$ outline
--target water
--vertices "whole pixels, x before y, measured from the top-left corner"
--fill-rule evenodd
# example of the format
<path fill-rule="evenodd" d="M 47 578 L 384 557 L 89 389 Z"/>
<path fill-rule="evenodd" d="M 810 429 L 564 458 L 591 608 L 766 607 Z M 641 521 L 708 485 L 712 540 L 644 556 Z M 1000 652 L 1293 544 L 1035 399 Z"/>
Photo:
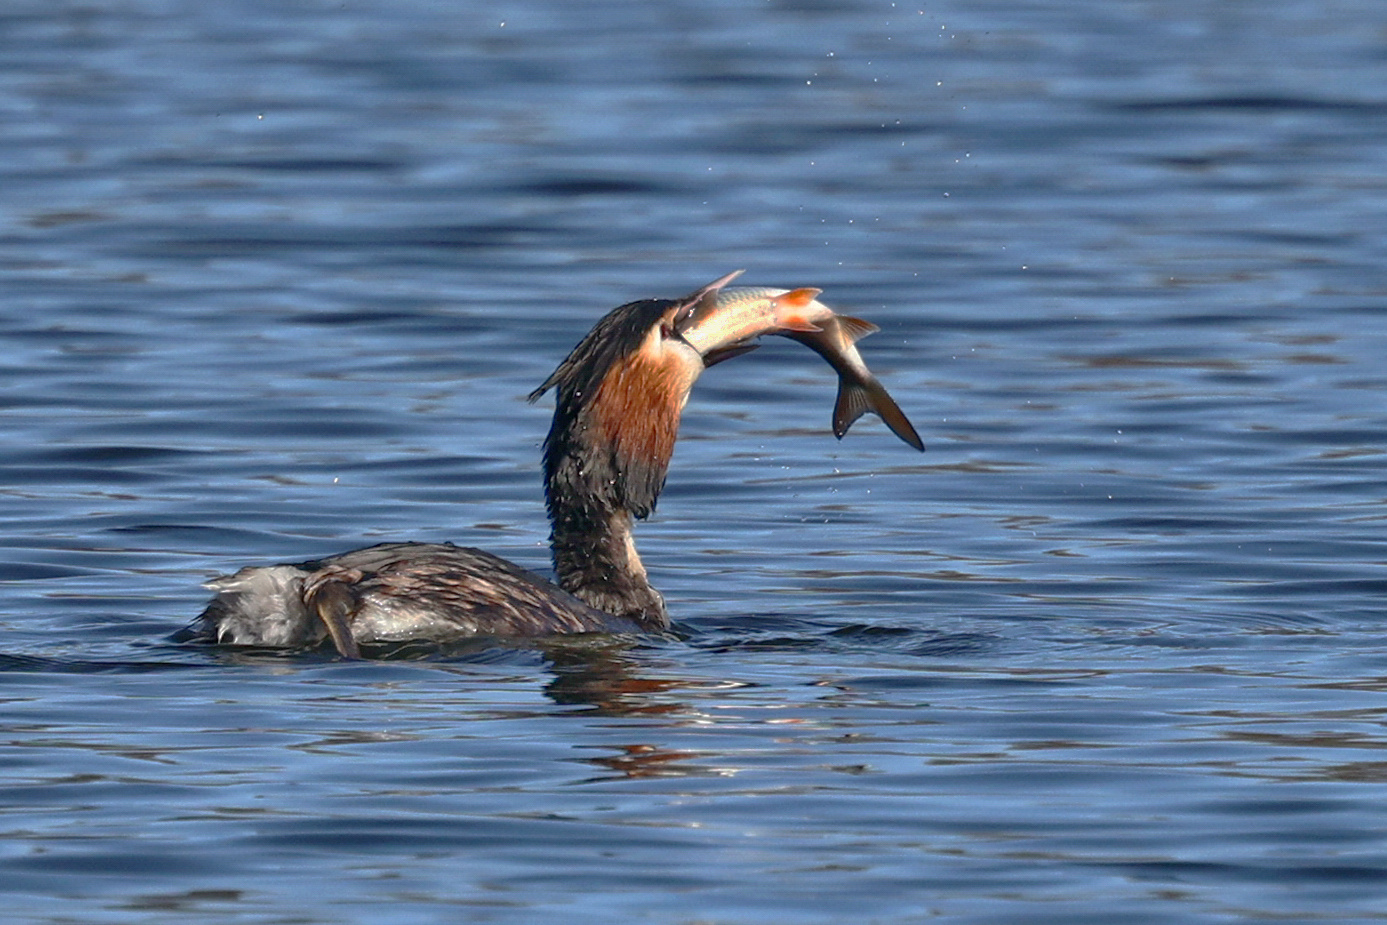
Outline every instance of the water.
<path fill-rule="evenodd" d="M 0 14 L 3 479 L 0 483 L 0 686 L 4 723 L 0 883 L 12 922 L 605 922 L 736 923 L 1381 921 L 1387 864 L 1387 645 L 1387 465 L 1383 204 L 1387 181 L 1387 10 L 1377 3 L 728 3 L 455 5 L 412 2 L 179 4 L 137 0 L 101 5 L 10 2 Z M 643 554 L 686 636 L 637 646 L 418 648 L 381 663 L 227 653 L 168 641 L 203 605 L 202 579 L 251 562 L 306 558 L 386 539 L 457 540 L 546 568 L 537 456 L 550 407 L 522 399 L 603 311 L 630 298 L 677 295 L 740 266 L 747 285 L 822 286 L 826 302 L 882 325 L 862 349 L 930 445 L 919 457 L 868 418 L 839 444 L 829 432 L 834 376 L 816 355 L 784 339 L 710 372 L 695 390 L 659 516 L 638 531 Z"/>

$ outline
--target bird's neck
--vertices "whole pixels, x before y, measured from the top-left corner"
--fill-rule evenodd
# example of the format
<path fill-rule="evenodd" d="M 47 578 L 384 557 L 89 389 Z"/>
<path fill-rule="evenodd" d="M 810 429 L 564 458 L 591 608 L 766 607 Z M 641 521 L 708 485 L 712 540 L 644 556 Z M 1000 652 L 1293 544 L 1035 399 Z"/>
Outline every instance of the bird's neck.
<path fill-rule="evenodd" d="M 629 618 L 652 631 L 669 627 L 662 596 L 651 586 L 633 543 L 633 520 L 648 517 L 655 508 L 674 448 L 682 408 L 703 360 L 688 347 L 662 346 L 654 329 L 643 347 L 612 363 L 585 395 L 582 381 L 560 381 L 553 424 L 544 446 L 545 483 L 555 567 L 562 587 L 595 608 Z"/>
<path fill-rule="evenodd" d="M 633 517 L 625 511 L 584 510 L 580 507 L 558 508 L 551 504 L 552 529 L 551 538 L 554 565 L 561 587 L 596 609 L 633 620 L 644 629 L 655 631 L 668 629 L 669 621 L 662 596 L 651 585 L 635 547 L 632 533 Z"/>
<path fill-rule="evenodd" d="M 662 630 L 670 625 L 662 597 L 650 584 L 633 542 L 633 520 L 651 514 L 663 484 L 678 422 L 678 404 L 660 403 L 631 414 L 626 431 L 618 431 L 600 403 L 574 408 L 562 396 L 545 448 L 546 499 L 551 525 L 552 556 L 561 587 L 603 612 L 633 619 L 645 629 Z M 653 452 L 639 442 L 632 451 L 631 437 L 645 434 L 657 420 L 660 446 Z"/>

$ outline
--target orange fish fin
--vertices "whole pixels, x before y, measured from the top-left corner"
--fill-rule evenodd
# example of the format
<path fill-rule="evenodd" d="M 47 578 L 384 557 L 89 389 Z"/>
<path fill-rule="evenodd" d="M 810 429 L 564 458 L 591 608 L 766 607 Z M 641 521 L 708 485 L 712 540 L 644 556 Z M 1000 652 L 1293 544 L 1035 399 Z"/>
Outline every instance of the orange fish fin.
<path fill-rule="evenodd" d="M 816 288 L 800 288 L 777 295 L 773 301 L 779 306 L 783 307 L 798 308 L 805 307 L 812 303 L 823 290 Z"/>
<path fill-rule="evenodd" d="M 880 330 L 878 326 L 866 320 L 846 315 L 837 315 L 840 325 L 849 342 L 855 342 L 867 336 Z"/>
<path fill-rule="evenodd" d="M 808 321 L 800 317 L 777 318 L 777 329 L 779 332 L 790 331 L 809 333 L 816 333 L 821 332 L 823 328 Z"/>

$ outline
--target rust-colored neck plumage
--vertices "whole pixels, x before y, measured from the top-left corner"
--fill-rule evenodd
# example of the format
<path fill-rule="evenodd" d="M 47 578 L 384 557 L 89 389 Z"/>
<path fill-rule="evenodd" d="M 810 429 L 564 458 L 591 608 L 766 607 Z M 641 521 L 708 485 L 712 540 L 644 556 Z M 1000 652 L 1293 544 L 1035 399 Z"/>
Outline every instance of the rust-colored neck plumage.
<path fill-rule="evenodd" d="M 650 584 L 633 542 L 632 523 L 654 511 L 673 451 L 683 404 L 704 363 L 697 353 L 674 337 L 668 319 L 683 303 L 669 300 L 650 300 L 623 305 L 602 319 L 531 398 L 554 386 L 557 393 L 553 424 L 544 445 L 544 474 L 555 569 L 561 586 L 596 609 L 632 619 L 648 629 L 665 629 L 669 623 L 662 598 Z"/>

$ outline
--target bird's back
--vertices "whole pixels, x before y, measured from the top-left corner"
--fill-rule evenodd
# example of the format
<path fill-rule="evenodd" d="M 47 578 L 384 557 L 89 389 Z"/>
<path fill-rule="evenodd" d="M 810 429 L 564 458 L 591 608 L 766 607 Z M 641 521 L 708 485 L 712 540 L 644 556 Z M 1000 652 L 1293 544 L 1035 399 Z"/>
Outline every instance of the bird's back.
<path fill-rule="evenodd" d="M 482 550 L 445 544 L 387 543 L 300 564 L 245 568 L 207 583 L 217 594 L 199 618 L 206 635 L 220 642 L 242 645 L 305 646 L 317 644 L 329 635 L 329 623 L 337 619 L 355 644 L 425 638 L 440 640 L 472 636 L 527 637 L 586 632 L 638 632 L 641 628 L 630 620 L 603 613 L 523 568 Z"/>

